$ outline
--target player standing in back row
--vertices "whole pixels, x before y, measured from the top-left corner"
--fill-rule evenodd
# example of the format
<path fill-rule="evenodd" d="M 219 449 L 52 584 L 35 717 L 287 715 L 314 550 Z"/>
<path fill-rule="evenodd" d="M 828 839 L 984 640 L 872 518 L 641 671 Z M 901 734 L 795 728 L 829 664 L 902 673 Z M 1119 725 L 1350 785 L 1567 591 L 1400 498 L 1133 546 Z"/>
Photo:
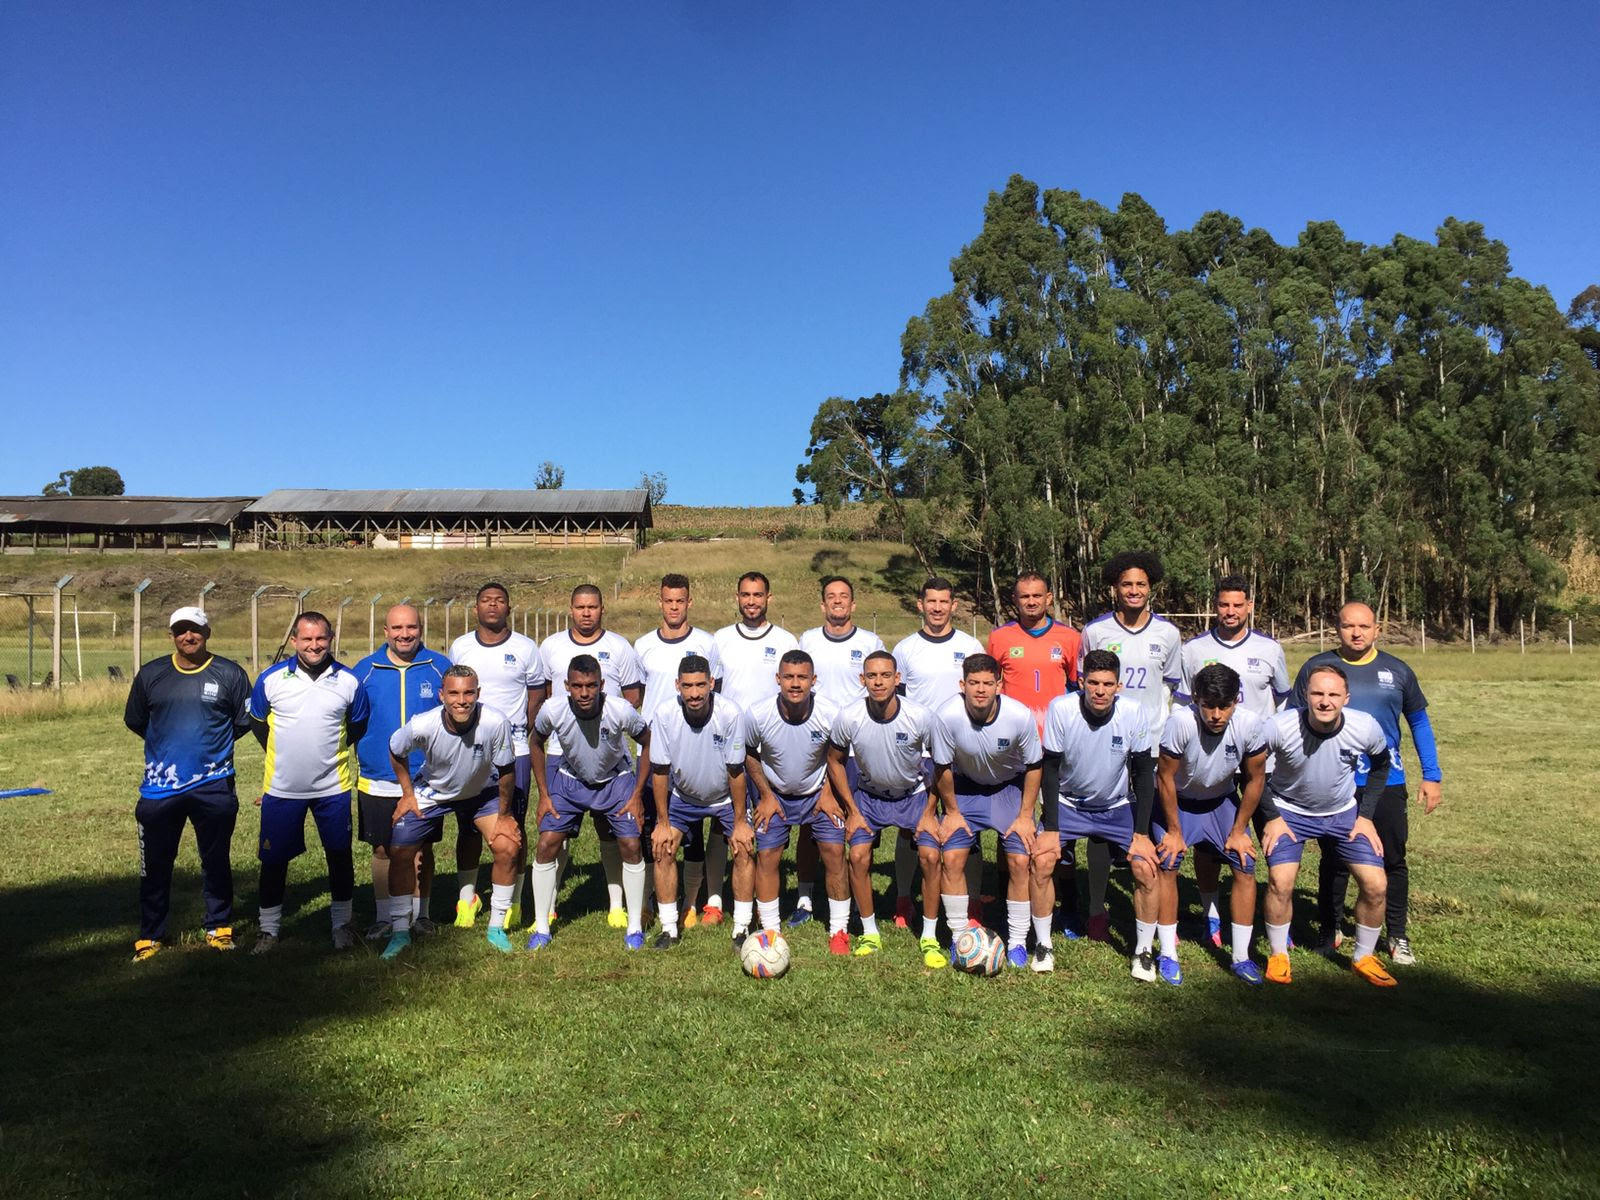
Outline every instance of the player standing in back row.
<path fill-rule="evenodd" d="M 1102 581 L 1111 590 L 1112 609 L 1084 626 L 1082 651 L 1107 650 L 1118 656 L 1121 671 L 1119 702 L 1137 705 L 1144 716 L 1148 753 L 1155 758 L 1168 711 L 1168 692 L 1175 694 L 1181 689 L 1181 635 L 1176 626 L 1151 610 L 1151 595 L 1165 575 L 1159 557 L 1148 551 L 1128 551 L 1112 557 L 1102 569 Z M 1091 843 L 1089 859 L 1089 914 L 1087 932 L 1093 940 L 1109 940 L 1109 926 L 1104 903 L 1109 871 L 1109 855 L 1102 844 Z"/>

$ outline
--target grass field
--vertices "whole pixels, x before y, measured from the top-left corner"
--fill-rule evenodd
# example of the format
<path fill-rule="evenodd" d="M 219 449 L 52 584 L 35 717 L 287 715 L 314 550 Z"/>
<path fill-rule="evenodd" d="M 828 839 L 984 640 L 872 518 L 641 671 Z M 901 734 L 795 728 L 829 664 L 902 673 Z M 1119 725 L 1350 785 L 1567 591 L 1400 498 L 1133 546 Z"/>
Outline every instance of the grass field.
<path fill-rule="evenodd" d="M 173 921 L 184 941 L 146 965 L 128 963 L 136 906 L 136 851 L 131 808 L 140 744 L 121 728 L 119 694 L 85 692 L 60 711 L 31 706 L 0 719 L 0 787 L 44 784 L 54 795 L 0 801 L 0 905 L 7 942 L 0 1187 L 5 1196 L 1024 1196 L 1591 1196 L 1599 1194 L 1600 955 L 1594 948 L 1600 839 L 1590 815 L 1600 783 L 1594 755 L 1600 655 L 1430 652 L 1422 667 L 1447 772 L 1445 807 L 1413 825 L 1413 937 L 1423 961 L 1386 994 L 1310 953 L 1297 953 L 1292 988 L 1244 990 L 1207 950 L 1185 937 L 1186 985 L 1176 990 L 1131 982 L 1121 948 L 1059 943 L 1056 975 L 979 980 L 921 969 L 910 935 L 891 931 L 877 960 L 831 959 L 815 924 L 794 936 L 795 970 L 772 984 L 744 979 L 720 932 L 693 930 L 675 953 L 626 955 L 604 916 L 592 840 L 578 845 L 553 948 L 504 960 L 473 935 L 448 930 L 394 967 L 363 949 L 337 958 L 326 945 L 327 907 L 314 854 L 292 872 L 285 946 L 270 959 L 218 955 L 198 944 L 199 886 L 191 842 L 180 860 Z M 246 804 L 234 845 L 243 942 L 254 911 L 253 809 Z M 242 792 L 259 783 L 260 751 L 240 743 Z M 1125 936 L 1132 917 L 1117 890 L 1112 919 Z M 370 894 L 358 888 L 358 920 L 370 916 Z"/>

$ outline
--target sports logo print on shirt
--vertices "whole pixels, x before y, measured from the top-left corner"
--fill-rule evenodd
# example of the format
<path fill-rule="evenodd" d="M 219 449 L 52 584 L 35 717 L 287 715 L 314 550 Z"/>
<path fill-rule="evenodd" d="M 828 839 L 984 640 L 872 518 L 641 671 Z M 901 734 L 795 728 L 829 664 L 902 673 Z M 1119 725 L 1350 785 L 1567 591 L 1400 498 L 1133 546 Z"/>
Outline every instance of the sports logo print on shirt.
<path fill-rule="evenodd" d="M 424 682 L 420 685 L 419 692 L 419 698 L 424 699 L 432 698 L 434 694 L 431 683 Z"/>
<path fill-rule="evenodd" d="M 1062 660 L 1063 656 L 1062 648 L 1058 645 L 1052 645 L 1050 648 L 1050 658 L 1052 662 Z"/>
<path fill-rule="evenodd" d="M 516 665 L 516 658 L 514 654 L 508 652 L 503 655 L 503 663 L 511 665 Z"/>
<path fill-rule="evenodd" d="M 216 700 L 219 696 L 219 685 L 214 681 L 207 681 L 203 686 L 202 694 L 204 700 L 209 701 Z"/>
<path fill-rule="evenodd" d="M 1124 740 L 1122 735 L 1113 735 L 1111 739 L 1111 747 L 1114 749 L 1122 748 L 1124 745 Z"/>
<path fill-rule="evenodd" d="M 997 749 L 1005 749 L 1011 746 L 1011 739 L 1003 737 L 997 739 Z"/>

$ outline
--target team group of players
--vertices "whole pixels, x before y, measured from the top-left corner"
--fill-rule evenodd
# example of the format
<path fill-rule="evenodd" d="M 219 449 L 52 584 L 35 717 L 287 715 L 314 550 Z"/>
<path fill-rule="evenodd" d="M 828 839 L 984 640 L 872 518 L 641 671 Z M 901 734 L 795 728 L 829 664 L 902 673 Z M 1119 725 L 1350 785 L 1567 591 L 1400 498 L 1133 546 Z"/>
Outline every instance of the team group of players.
<path fill-rule="evenodd" d="M 492 859 L 487 941 L 507 953 L 531 899 L 527 950 L 549 948 L 567 850 L 587 814 L 595 825 L 608 889 L 608 920 L 637 951 L 654 917 L 653 949 L 670 950 L 691 926 L 729 923 L 736 947 L 754 924 L 780 926 L 781 861 L 796 832 L 794 927 L 813 920 L 816 876 L 822 874 L 829 951 L 865 957 L 883 950 L 870 867 L 881 835 L 897 837 L 895 924 L 915 930 L 925 966 L 947 967 L 938 918 L 954 933 L 981 921 L 982 833 L 994 833 L 1010 964 L 1049 973 L 1054 935 L 1110 940 L 1105 898 L 1112 861 L 1126 862 L 1133 885 L 1132 977 L 1179 985 L 1177 873 L 1191 848 L 1209 941 L 1221 948 L 1219 865 L 1229 863 L 1231 972 L 1245 983 L 1289 983 L 1291 899 L 1305 842 L 1322 845 L 1319 909 L 1325 950 L 1338 949 L 1349 877 L 1357 881 L 1352 969 L 1378 987 L 1396 983 L 1378 955 L 1381 934 L 1391 964 L 1414 962 L 1406 930 L 1406 785 L 1398 746 L 1404 718 L 1422 763 L 1421 799 L 1429 812 L 1440 801 L 1438 759 L 1422 693 L 1406 664 L 1375 649 L 1376 622 L 1365 604 L 1340 610 L 1340 649 L 1311 658 L 1291 685 L 1281 645 L 1251 627 L 1252 601 L 1240 576 L 1218 582 L 1213 627 L 1187 642 L 1150 604 L 1163 572 L 1155 555 L 1133 551 L 1105 564 L 1112 608 L 1079 631 L 1051 616 L 1055 598 L 1041 575 L 1021 574 L 1011 594 L 1016 616 L 982 643 L 956 628 L 957 601 L 949 581 L 930 577 L 916 598 L 923 626 L 890 650 L 854 621 L 854 587 L 841 576 L 820 581 L 822 624 L 797 637 L 768 621 L 769 581 L 750 571 L 736 585 L 739 620 L 713 633 L 690 623 L 690 580 L 669 574 L 660 581 L 660 626 L 633 642 L 606 628 L 599 588 L 574 589 L 568 627 L 538 644 L 510 627 L 510 592 L 494 581 L 478 589 L 474 627 L 442 654 L 423 646 L 415 608 L 390 608 L 382 647 L 350 668 L 333 659 L 328 619 L 308 611 L 294 622 L 291 656 L 250 682 L 238 665 L 209 653 L 206 614 L 192 607 L 171 614 L 174 654 L 143 666 L 130 690 L 125 723 L 146 742 L 146 772 L 139 805 L 142 919 L 135 960 L 156 954 L 165 932 L 173 862 L 185 820 L 194 825 L 202 859 L 208 943 L 232 948 L 229 845 L 237 812 L 231 745 L 252 729 L 266 750 L 260 821 L 260 928 L 251 951 L 269 953 L 279 941 L 289 861 L 304 851 L 308 812 L 327 856 L 334 947 L 355 946 L 351 792 L 371 864 L 376 920 L 366 934 L 392 960 L 428 931 L 435 846 L 456 817 L 457 926 L 472 928 L 481 912 L 478 869 L 485 841 Z M 1251 959 L 1257 893 L 1255 831 L 1267 862 L 1265 971 Z M 1088 911 L 1079 922 L 1074 846 L 1086 839 Z"/>

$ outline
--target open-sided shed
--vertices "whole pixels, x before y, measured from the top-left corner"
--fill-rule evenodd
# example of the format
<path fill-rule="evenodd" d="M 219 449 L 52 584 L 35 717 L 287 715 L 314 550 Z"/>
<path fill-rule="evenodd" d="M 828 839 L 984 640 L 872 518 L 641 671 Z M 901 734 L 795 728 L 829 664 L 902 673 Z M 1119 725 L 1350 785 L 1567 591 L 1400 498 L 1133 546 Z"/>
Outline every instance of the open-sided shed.
<path fill-rule="evenodd" d="M 111 550 L 156 551 L 202 548 L 230 548 L 236 522 L 253 497 L 190 498 L 131 496 L 87 497 L 34 495 L 0 497 L 0 552 L 29 553 L 39 549 L 94 552 Z"/>

